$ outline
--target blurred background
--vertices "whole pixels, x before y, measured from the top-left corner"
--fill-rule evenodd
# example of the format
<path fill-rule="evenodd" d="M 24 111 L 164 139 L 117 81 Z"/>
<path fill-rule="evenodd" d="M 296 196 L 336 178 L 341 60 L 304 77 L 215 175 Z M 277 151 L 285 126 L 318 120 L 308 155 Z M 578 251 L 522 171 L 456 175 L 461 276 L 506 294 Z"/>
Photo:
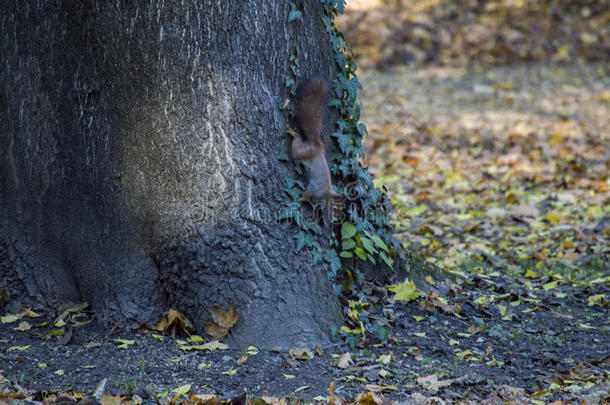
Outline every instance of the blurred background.
<path fill-rule="evenodd" d="M 606 0 L 494 0 L 487 1 L 473 0 L 348 0 L 346 13 L 341 17 L 338 23 L 353 47 L 355 57 L 363 68 L 385 69 L 392 66 L 408 64 L 415 65 L 433 64 L 448 65 L 480 64 L 495 65 L 512 64 L 522 62 L 568 62 L 576 60 L 607 62 L 610 52 L 610 2 Z"/>
<path fill-rule="evenodd" d="M 385 186 L 397 209 L 394 226 L 406 247 L 444 270 L 456 271 L 488 267 L 501 268 L 523 275 L 528 269 L 573 277 L 608 273 L 610 258 L 610 87 L 609 70 L 610 42 L 610 2 L 606 0 L 577 1 L 521 0 L 348 0 L 346 11 L 336 22 L 350 44 L 363 88 L 359 96 L 363 109 L 362 121 L 367 125 L 366 161 L 378 184 Z"/>

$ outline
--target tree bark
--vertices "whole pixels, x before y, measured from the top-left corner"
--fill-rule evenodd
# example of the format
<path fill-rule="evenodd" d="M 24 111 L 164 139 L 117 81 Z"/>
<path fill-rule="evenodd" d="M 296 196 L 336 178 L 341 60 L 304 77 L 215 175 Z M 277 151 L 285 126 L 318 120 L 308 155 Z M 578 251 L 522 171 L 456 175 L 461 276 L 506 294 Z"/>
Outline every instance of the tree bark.
<path fill-rule="evenodd" d="M 0 17 L 1 48 L 0 81 L 0 287 L 11 292 L 11 306 L 33 305 L 55 308 L 68 301 L 88 301 L 104 324 L 132 326 L 154 321 L 169 306 L 184 312 L 202 333 L 212 304 L 226 307 L 231 300 L 241 316 L 228 338 L 230 343 L 277 347 L 329 342 L 330 327 L 341 323 L 340 308 L 322 267 L 313 265 L 308 253 L 295 253 L 295 226 L 275 220 L 284 199 L 284 178 L 294 173 L 294 162 L 279 162 L 280 150 L 288 144 L 284 129 L 288 116 L 278 108 L 278 101 L 287 97 L 284 81 L 292 49 L 300 49 L 302 79 L 314 72 L 331 77 L 333 60 L 321 17 L 323 8 L 315 1 L 305 8 L 302 23 L 287 23 L 289 2 L 260 0 L 244 2 L 190 1 L 120 1 L 45 2 L 26 0 L 3 5 Z"/>

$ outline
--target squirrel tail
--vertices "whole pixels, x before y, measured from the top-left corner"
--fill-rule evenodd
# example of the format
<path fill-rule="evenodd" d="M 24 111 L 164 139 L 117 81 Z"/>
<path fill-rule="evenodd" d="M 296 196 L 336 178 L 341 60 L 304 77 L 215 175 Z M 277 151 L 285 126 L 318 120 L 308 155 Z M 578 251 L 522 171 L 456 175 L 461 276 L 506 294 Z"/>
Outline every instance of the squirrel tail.
<path fill-rule="evenodd" d="M 329 92 L 329 86 L 326 80 L 320 76 L 313 76 L 301 84 L 297 90 L 296 105 L 296 116 L 302 132 L 303 140 L 307 142 L 312 142 L 320 139 Z"/>

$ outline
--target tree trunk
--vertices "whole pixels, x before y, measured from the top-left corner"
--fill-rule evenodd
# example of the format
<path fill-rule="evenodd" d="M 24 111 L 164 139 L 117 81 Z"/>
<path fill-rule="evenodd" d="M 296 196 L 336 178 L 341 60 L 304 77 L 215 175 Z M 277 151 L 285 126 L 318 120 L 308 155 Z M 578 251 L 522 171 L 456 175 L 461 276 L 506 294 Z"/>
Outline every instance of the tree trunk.
<path fill-rule="evenodd" d="M 288 117 L 277 104 L 288 96 L 284 83 L 291 52 L 296 46 L 301 54 L 300 78 L 315 72 L 331 77 L 334 64 L 321 16 L 323 8 L 315 1 L 305 8 L 301 24 L 287 23 L 288 1 L 120 1 L 44 2 L 26 0 L 3 5 L 0 17 L 1 48 L 0 93 L 0 287 L 10 291 L 12 309 L 28 304 L 53 308 L 70 301 L 88 301 L 104 324 L 131 326 L 153 321 L 170 306 L 184 312 L 202 332 L 212 304 L 226 307 L 231 300 L 241 316 L 228 338 L 236 344 L 278 347 L 329 342 L 330 327 L 341 323 L 340 309 L 324 270 L 305 253 L 296 254 L 293 225 L 276 221 L 284 197 L 284 177 L 294 174 L 294 163 L 277 160 L 288 141 L 284 130 Z"/>

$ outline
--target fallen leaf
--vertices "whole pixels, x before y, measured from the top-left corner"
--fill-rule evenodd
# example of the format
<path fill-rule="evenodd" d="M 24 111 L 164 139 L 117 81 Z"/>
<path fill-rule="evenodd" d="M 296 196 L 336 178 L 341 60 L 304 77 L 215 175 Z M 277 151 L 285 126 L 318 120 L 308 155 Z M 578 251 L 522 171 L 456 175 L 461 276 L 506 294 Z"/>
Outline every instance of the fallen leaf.
<path fill-rule="evenodd" d="M 192 386 L 192 384 L 185 384 L 181 386 L 172 390 L 172 392 L 176 394 L 177 395 L 184 395 L 189 392 Z"/>
<path fill-rule="evenodd" d="M 393 298 L 396 300 L 404 301 L 408 302 L 419 297 L 419 292 L 415 286 L 413 280 L 410 281 L 406 278 L 402 283 L 394 285 L 390 285 L 386 287 L 389 291 L 396 293 Z"/>
<path fill-rule="evenodd" d="M 121 349 L 127 349 L 128 347 L 129 346 L 134 344 L 135 342 L 135 340 L 118 339 L 114 339 L 115 342 L 120 343 L 117 347 Z"/>
<path fill-rule="evenodd" d="M 342 369 L 348 368 L 353 362 L 352 363 L 351 354 L 348 352 L 341 354 L 338 364 L 336 366 Z"/>
<path fill-rule="evenodd" d="M 233 327 L 239 318 L 239 313 L 233 306 L 231 301 L 229 301 L 229 306 L 227 310 L 217 306 L 211 306 L 209 309 L 212 315 L 213 321 L 205 324 L 207 333 L 216 338 L 221 339 L 227 335 L 231 327 Z"/>
<path fill-rule="evenodd" d="M 23 331 L 21 332 L 27 331 L 31 329 L 32 325 L 30 324 L 26 321 L 23 321 L 19 323 L 19 325 L 13 330 L 19 331 Z"/>
<path fill-rule="evenodd" d="M 429 390 L 437 391 L 441 388 L 446 387 L 452 384 L 455 381 L 452 379 L 441 381 L 438 380 L 437 374 L 433 374 L 425 377 L 420 377 L 416 379 L 417 384 L 418 384 Z"/>

